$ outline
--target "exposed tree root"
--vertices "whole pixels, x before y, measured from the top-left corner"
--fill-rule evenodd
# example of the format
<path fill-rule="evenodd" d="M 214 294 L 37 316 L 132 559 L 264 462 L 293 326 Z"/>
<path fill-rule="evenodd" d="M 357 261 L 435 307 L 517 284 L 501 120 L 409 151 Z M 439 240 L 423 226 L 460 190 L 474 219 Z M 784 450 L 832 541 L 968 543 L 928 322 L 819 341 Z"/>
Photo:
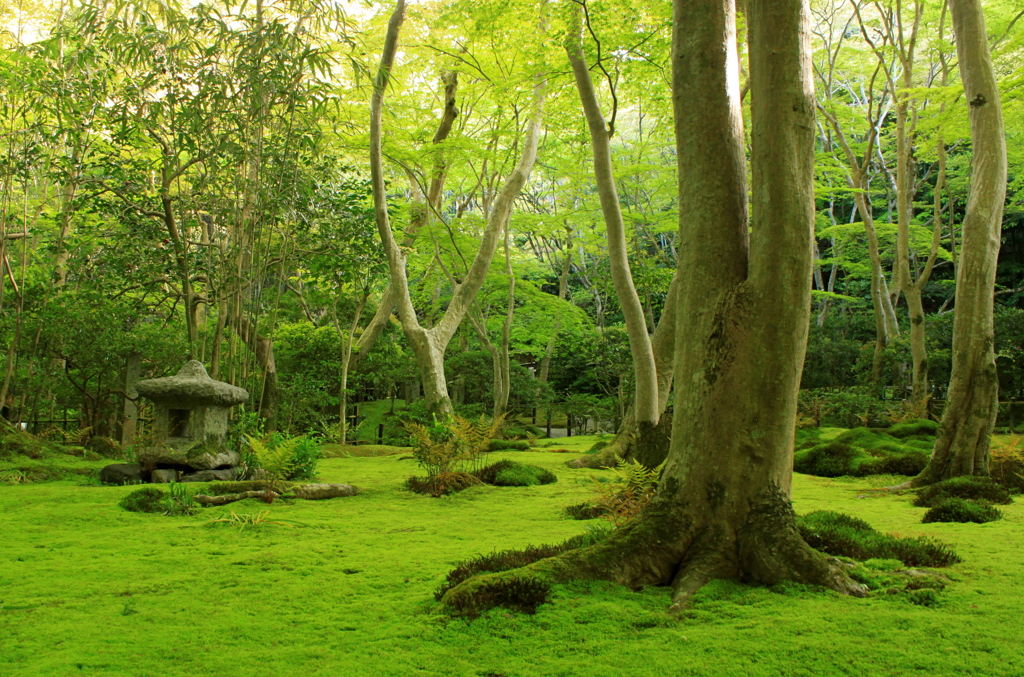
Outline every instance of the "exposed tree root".
<path fill-rule="evenodd" d="M 672 424 L 672 417 L 670 413 L 664 413 L 656 426 L 647 422 L 637 423 L 632 417 L 626 420 L 611 442 L 596 453 L 582 456 L 567 462 L 569 468 L 590 468 L 594 469 L 614 467 L 619 459 L 635 460 L 649 468 L 655 468 L 663 462 L 668 454 Z"/>
<path fill-rule="evenodd" d="M 751 512 L 750 518 L 738 534 L 739 563 L 743 578 L 754 582 L 770 585 L 789 580 L 825 587 L 844 594 L 863 596 L 867 593 L 863 587 L 849 578 L 841 566 L 834 560 L 810 547 L 800 536 L 795 524 L 795 515 L 788 500 L 777 487 L 769 487 Z"/>
<path fill-rule="evenodd" d="M 822 586 L 847 595 L 864 596 L 865 588 L 849 578 L 841 564 L 808 546 L 799 536 L 789 502 L 777 487 L 770 488 L 751 508 L 745 525 L 737 531 L 723 521 L 696 528 L 696 511 L 657 497 L 640 518 L 615 531 L 607 540 L 509 571 L 472 577 L 448 591 L 440 601 L 455 614 L 475 616 L 496 605 L 530 612 L 547 599 L 551 586 L 575 580 L 604 580 L 635 589 L 649 585 L 673 585 L 672 612 L 684 609 L 697 591 L 713 578 L 731 578 L 770 585 L 786 580 Z"/>
<path fill-rule="evenodd" d="M 203 494 L 198 494 L 194 496 L 194 500 L 198 503 L 205 506 L 221 506 L 250 498 L 258 498 L 265 501 L 268 497 L 268 490 L 255 490 L 229 494 L 211 496 Z M 280 493 L 269 491 L 271 499 L 280 497 Z"/>

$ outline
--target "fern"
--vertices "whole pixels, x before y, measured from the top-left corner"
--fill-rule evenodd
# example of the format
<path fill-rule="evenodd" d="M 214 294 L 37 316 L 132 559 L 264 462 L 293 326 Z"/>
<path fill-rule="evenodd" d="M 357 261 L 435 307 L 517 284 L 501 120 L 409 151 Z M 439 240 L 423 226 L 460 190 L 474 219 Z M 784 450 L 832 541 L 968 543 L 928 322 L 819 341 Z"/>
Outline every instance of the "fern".
<path fill-rule="evenodd" d="M 597 505 L 604 511 L 603 518 L 612 522 L 615 527 L 619 527 L 638 515 L 654 496 L 658 479 L 664 466 L 664 462 L 655 468 L 648 468 L 635 460 L 628 461 L 619 458 L 613 470 L 617 480 L 610 483 L 600 481 L 596 477 L 592 477 L 598 497 Z"/>
<path fill-rule="evenodd" d="M 278 489 L 278 485 L 287 478 L 294 468 L 295 462 L 295 449 L 301 441 L 301 437 L 280 440 L 274 447 L 247 434 L 246 439 L 253 454 L 255 455 L 261 469 L 262 478 L 267 482 L 267 492 L 266 501 L 271 503 L 274 492 L 281 493 Z"/>

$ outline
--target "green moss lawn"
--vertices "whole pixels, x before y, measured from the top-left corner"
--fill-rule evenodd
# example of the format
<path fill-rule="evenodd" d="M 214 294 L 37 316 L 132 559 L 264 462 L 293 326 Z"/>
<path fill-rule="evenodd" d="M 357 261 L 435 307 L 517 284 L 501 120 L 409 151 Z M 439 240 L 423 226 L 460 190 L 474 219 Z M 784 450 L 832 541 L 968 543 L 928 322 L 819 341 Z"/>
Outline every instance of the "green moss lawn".
<path fill-rule="evenodd" d="M 925 508 L 912 508 L 909 498 L 868 491 L 882 479 L 794 477 L 794 502 L 798 513 L 827 508 L 856 515 L 883 531 L 936 537 L 953 544 L 966 561 L 947 571 L 954 578 L 937 607 L 916 606 L 902 598 L 849 599 L 792 586 L 774 590 L 716 581 L 700 592 L 692 609 L 679 622 L 666 618 L 666 589 L 629 590 L 606 584 L 581 584 L 559 589 L 554 601 L 530 617 L 496 610 L 471 623 L 439 614 L 432 594 L 453 564 L 481 552 L 563 540 L 599 523 L 564 520 L 560 509 L 591 496 L 592 476 L 609 471 L 568 470 L 563 462 L 594 442 L 593 437 L 554 441 L 541 451 L 491 454 L 548 467 L 560 477 L 556 484 L 523 488 L 475 487 L 445 500 L 404 492 L 401 482 L 415 471 L 414 462 L 399 455 L 330 458 L 321 462 L 322 481 L 354 483 L 364 489 L 360 497 L 270 505 L 270 518 L 296 520 L 309 526 L 203 527 L 205 521 L 229 511 L 212 507 L 191 518 L 127 513 L 116 502 L 135 487 L 99 487 L 77 479 L 0 487 L 0 673 L 6 677 L 34 675 L 242 676 L 261 675 L 558 675 L 615 676 L 742 675 L 746 676 L 901 675 L 1024 675 L 1024 499 L 1002 508 L 1006 519 L 988 524 L 920 524 Z M 269 507 L 253 500 L 231 505 L 237 513 L 254 513 Z"/>

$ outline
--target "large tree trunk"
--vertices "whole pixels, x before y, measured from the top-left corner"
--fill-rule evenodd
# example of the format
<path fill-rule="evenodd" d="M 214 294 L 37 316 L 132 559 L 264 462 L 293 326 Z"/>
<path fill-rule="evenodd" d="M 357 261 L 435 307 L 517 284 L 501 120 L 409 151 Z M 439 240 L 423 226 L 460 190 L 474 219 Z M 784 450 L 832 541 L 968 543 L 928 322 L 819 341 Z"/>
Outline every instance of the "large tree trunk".
<path fill-rule="evenodd" d="M 925 469 L 910 483 L 919 486 L 960 475 L 988 475 L 990 438 L 997 413 L 998 384 L 994 353 L 993 296 L 1007 178 L 1007 160 L 1000 98 L 989 52 L 984 18 L 980 0 L 949 0 L 965 97 L 969 104 L 973 153 L 971 183 L 964 223 L 957 283 L 953 346 L 953 365 L 947 402 L 931 459 Z"/>
<path fill-rule="evenodd" d="M 674 609 L 684 607 L 693 593 L 712 577 L 736 578 L 769 584 L 789 579 L 824 586 L 844 593 L 863 594 L 839 566 L 809 547 L 798 535 L 789 501 L 796 402 L 810 312 L 811 240 L 813 225 L 814 99 L 810 59 L 809 9 L 806 0 L 749 0 L 752 132 L 753 222 L 748 258 L 745 172 L 733 1 L 729 0 L 676 0 L 674 16 L 673 85 L 682 243 L 680 269 L 686 271 L 680 302 L 687 331 L 677 332 L 675 412 L 671 450 L 655 497 L 643 513 L 598 544 L 534 563 L 525 568 L 535 586 L 592 577 L 625 585 L 674 584 Z M 523 569 L 471 578 L 448 592 L 442 601 L 455 608 L 479 608 L 503 603 L 509 581 L 523 576 Z"/>
<path fill-rule="evenodd" d="M 653 433 L 659 418 L 657 376 L 654 356 L 643 310 L 633 281 L 627 254 L 625 227 L 613 172 L 610 143 L 611 129 L 607 127 L 589 71 L 581 38 L 583 27 L 583 6 L 579 5 L 571 10 L 575 13 L 564 45 L 574 74 L 584 114 L 589 129 L 594 160 L 594 173 L 607 235 L 612 280 L 623 315 L 631 353 L 635 382 L 634 413 L 641 436 Z"/>

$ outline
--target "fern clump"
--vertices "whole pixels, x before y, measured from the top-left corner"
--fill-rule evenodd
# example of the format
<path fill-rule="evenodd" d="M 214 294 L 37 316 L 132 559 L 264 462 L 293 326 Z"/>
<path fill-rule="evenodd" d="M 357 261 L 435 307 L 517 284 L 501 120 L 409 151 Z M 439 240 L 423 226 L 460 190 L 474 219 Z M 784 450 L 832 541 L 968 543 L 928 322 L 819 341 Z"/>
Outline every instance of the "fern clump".
<path fill-rule="evenodd" d="M 616 466 L 612 469 L 615 475 L 614 481 L 608 484 L 593 477 L 597 498 L 596 503 L 603 511 L 601 517 L 610 521 L 617 527 L 636 517 L 654 496 L 658 479 L 664 466 L 664 462 L 655 468 L 649 468 L 635 460 L 627 461 L 618 458 Z"/>
<path fill-rule="evenodd" d="M 414 442 L 413 457 L 426 472 L 426 477 L 412 477 L 405 484 L 410 490 L 436 497 L 461 490 L 480 482 L 473 474 L 477 467 L 481 454 L 487 451 L 493 438 L 500 430 L 503 423 L 503 417 L 488 421 L 483 415 L 475 422 L 455 415 L 448 421 L 426 425 L 414 422 L 404 423 L 405 427 Z"/>

